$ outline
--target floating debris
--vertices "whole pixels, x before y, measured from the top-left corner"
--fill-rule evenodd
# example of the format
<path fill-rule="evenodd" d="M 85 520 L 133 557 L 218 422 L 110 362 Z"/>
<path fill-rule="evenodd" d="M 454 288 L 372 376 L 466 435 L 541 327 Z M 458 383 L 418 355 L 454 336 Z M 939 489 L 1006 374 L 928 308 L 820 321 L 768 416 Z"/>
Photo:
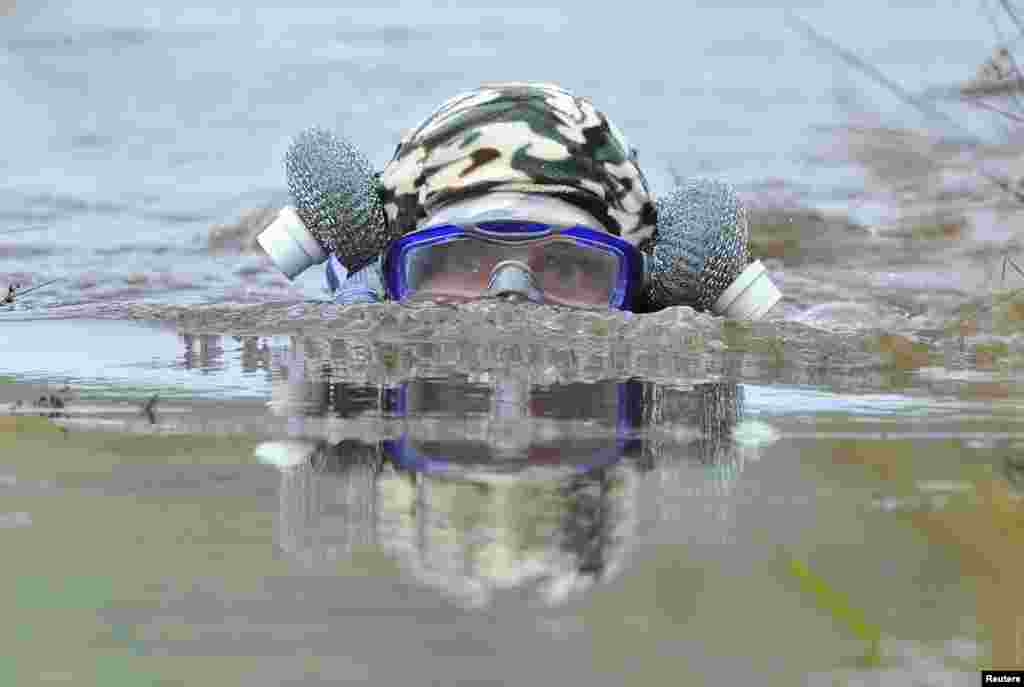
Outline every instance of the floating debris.
<path fill-rule="evenodd" d="M 277 217 L 279 209 L 272 207 L 261 207 L 242 211 L 238 219 L 231 223 L 214 225 L 209 228 L 207 239 L 207 249 L 212 254 L 244 254 L 248 253 L 264 255 L 255 238 Z"/>
<path fill-rule="evenodd" d="M 142 408 L 142 412 L 147 418 L 151 424 L 156 424 L 155 408 L 159 398 L 159 394 L 153 394 L 145 403 Z"/>
<path fill-rule="evenodd" d="M 973 490 L 973 486 L 970 482 L 956 481 L 930 480 L 928 481 L 918 481 L 915 486 L 920 492 L 933 493 L 959 493 L 968 492 Z"/>
<path fill-rule="evenodd" d="M 1019 492 L 1024 492 L 1024 458 L 1018 457 L 1007 457 L 1004 462 L 1003 471 L 1008 482 Z"/>
<path fill-rule="evenodd" d="M 32 524 L 31 516 L 26 512 L 11 512 L 7 513 L 0 513 L 0 529 L 13 528 L 28 526 Z"/>
<path fill-rule="evenodd" d="M 962 481 L 936 480 L 916 481 L 915 486 L 916 493 L 905 496 L 886 496 L 879 494 L 874 497 L 872 505 L 874 509 L 884 512 L 914 512 L 937 511 L 946 508 L 950 503 L 951 497 L 975 492 L 975 487 L 973 483 Z"/>
<path fill-rule="evenodd" d="M 21 288 L 21 284 L 11 284 L 8 286 L 8 290 L 2 301 L 3 304 L 9 304 L 13 303 L 17 292 L 17 290 Z"/>
<path fill-rule="evenodd" d="M 1004 46 L 998 46 L 990 58 L 978 68 L 975 77 L 960 86 L 959 91 L 962 96 L 969 97 L 1006 96 L 1024 91 L 1024 82 L 1008 47 Z"/>
<path fill-rule="evenodd" d="M 0 300 L 0 304 L 14 304 L 16 296 L 24 295 L 37 290 L 54 283 L 60 280 L 60 278 L 56 278 L 33 287 L 23 290 L 21 284 L 10 284 L 6 294 L 2 300 Z"/>

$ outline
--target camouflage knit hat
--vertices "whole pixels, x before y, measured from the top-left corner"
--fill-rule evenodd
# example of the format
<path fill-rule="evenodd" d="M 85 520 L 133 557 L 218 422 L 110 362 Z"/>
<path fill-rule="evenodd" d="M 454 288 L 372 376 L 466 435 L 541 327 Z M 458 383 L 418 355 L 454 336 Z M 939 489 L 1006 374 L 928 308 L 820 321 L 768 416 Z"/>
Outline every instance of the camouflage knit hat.
<path fill-rule="evenodd" d="M 439 206 L 497 190 L 547 194 L 575 204 L 591 214 L 610 231 L 635 246 L 648 249 L 653 238 L 657 217 L 655 206 L 633 150 L 619 130 L 586 98 L 578 97 L 553 84 L 526 82 L 504 82 L 487 85 L 451 98 L 401 140 L 395 154 L 379 177 L 378 185 L 391 235 L 401 235 L 417 229 L 417 225 Z"/>

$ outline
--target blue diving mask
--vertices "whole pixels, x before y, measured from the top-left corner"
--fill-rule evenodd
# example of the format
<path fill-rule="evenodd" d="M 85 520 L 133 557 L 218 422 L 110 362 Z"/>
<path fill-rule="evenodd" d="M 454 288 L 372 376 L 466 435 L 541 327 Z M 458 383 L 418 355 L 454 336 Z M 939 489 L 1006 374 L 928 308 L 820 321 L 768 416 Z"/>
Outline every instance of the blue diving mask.
<path fill-rule="evenodd" d="M 579 224 L 570 226 L 518 220 L 437 224 L 412 232 L 393 242 L 384 255 L 383 280 L 388 297 L 394 300 L 431 300 L 457 302 L 489 297 L 515 295 L 525 300 L 589 309 L 631 309 L 642 289 L 645 276 L 644 255 L 631 244 L 602 230 Z"/>

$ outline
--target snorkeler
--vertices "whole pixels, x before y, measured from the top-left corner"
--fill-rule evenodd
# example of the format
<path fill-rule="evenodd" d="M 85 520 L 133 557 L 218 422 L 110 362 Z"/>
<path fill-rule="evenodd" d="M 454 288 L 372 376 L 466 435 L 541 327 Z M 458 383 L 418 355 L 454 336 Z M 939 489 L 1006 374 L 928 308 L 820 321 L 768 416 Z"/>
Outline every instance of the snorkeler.
<path fill-rule="evenodd" d="M 316 262 L 328 260 L 327 282 L 339 302 L 424 300 L 457 302 L 487 297 L 500 297 L 573 307 L 649 311 L 680 304 L 731 316 L 758 319 L 781 298 L 759 261 L 750 262 L 746 210 L 728 185 L 704 180 L 690 182 L 655 202 L 631 144 L 612 122 L 589 101 L 550 83 L 502 82 L 452 97 L 404 136 L 383 172 L 373 174 L 366 159 L 350 144 L 318 129 L 302 133 L 286 156 L 286 172 L 296 208 L 286 208 L 258 241 L 289 278 Z"/>

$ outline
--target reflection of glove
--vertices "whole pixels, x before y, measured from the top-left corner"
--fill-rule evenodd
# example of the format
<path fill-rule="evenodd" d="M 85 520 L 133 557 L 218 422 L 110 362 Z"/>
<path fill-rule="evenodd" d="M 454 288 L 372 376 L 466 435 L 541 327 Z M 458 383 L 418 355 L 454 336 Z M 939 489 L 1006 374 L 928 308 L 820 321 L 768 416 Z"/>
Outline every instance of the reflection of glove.
<path fill-rule="evenodd" d="M 293 559 L 307 566 L 332 564 L 349 555 L 356 546 L 372 545 L 375 540 L 375 482 L 378 461 L 376 445 L 347 439 L 333 446 L 324 441 L 282 441 L 262 443 L 256 452 L 262 462 L 283 463 L 279 492 L 279 511 L 274 536 L 276 545 Z M 288 461 L 278 459 L 284 453 L 288 453 Z"/>
<path fill-rule="evenodd" d="M 299 469 L 307 465 L 312 457 L 319 449 L 318 443 L 304 440 L 283 440 L 277 441 L 263 442 L 256 447 L 254 454 L 259 463 L 275 467 L 284 472 Z"/>
<path fill-rule="evenodd" d="M 347 274 L 337 257 L 332 254 L 328 262 L 326 275 L 328 287 L 334 295 L 334 302 L 343 305 L 358 303 L 373 303 L 385 300 L 385 294 L 381 272 L 381 265 L 379 257 L 362 269 L 352 274 Z"/>
<path fill-rule="evenodd" d="M 673 427 L 685 427 L 697 430 L 698 435 L 685 441 L 686 455 L 704 465 L 733 464 L 737 458 L 733 435 L 738 423 L 744 419 L 744 390 L 741 385 L 730 382 L 696 384 L 692 389 L 685 390 L 656 385 L 652 390 L 647 411 L 650 421 L 654 426 L 669 429 Z M 666 434 L 665 438 L 655 438 L 647 444 L 654 464 L 661 467 L 678 461 L 682 447 L 678 441 Z"/>

